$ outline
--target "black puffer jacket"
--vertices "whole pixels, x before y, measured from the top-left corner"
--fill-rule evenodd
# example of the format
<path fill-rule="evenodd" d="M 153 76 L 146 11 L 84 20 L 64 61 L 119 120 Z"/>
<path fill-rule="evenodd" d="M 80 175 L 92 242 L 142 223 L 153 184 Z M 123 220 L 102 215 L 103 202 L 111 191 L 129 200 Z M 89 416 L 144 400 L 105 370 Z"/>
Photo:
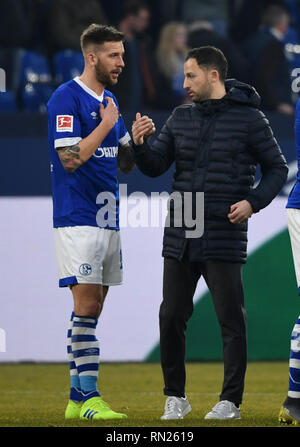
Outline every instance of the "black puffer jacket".
<path fill-rule="evenodd" d="M 145 174 L 152 177 L 162 175 L 175 160 L 175 171 L 172 189 L 181 193 L 189 191 L 196 192 L 204 192 L 204 235 L 192 242 L 198 246 L 197 260 L 218 259 L 233 262 L 246 262 L 247 252 L 247 222 L 239 224 L 231 224 L 227 216 L 231 205 L 243 199 L 249 200 L 255 213 L 267 206 L 280 191 L 287 177 L 288 170 L 286 162 L 265 116 L 259 109 L 260 98 L 255 89 L 247 84 L 232 79 L 225 82 L 226 96 L 219 100 L 210 100 L 177 107 L 167 121 L 151 148 L 146 143 L 141 146 L 134 146 L 137 166 Z M 182 259 L 187 243 L 185 228 L 172 227 L 165 227 L 163 246 L 163 256 Z M 261 165 L 262 175 L 260 183 L 254 190 L 253 186 L 257 163 Z"/>

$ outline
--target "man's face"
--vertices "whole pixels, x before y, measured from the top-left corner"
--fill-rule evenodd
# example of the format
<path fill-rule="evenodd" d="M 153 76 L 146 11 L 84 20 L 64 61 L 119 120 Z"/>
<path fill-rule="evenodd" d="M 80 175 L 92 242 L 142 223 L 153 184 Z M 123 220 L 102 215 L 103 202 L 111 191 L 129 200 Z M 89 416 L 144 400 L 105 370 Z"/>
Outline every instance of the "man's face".
<path fill-rule="evenodd" d="M 213 89 L 213 86 L 210 80 L 209 71 L 204 68 L 200 67 L 197 62 L 195 58 L 190 58 L 185 62 L 184 67 L 184 73 L 185 77 L 183 86 L 185 90 L 187 90 L 189 97 L 194 101 L 202 101 L 211 98 Z"/>
<path fill-rule="evenodd" d="M 123 68 L 125 65 L 123 60 L 124 52 L 124 47 L 122 41 L 118 42 L 106 42 L 100 46 L 99 50 L 95 53 L 98 59 L 98 61 L 95 66 L 95 72 L 98 83 L 99 82 L 105 86 L 113 86 L 118 82 L 118 78 L 121 73 Z"/>
<path fill-rule="evenodd" d="M 282 33 L 285 36 L 288 30 L 290 23 L 290 21 L 288 15 L 285 15 L 282 19 L 278 26 L 278 28 Z"/>

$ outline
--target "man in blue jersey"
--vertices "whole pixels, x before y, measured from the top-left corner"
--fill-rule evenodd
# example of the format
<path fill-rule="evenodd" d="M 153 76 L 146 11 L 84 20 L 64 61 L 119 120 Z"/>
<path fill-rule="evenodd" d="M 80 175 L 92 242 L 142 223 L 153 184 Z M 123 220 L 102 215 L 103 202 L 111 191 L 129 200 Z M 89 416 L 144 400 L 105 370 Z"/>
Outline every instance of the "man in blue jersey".
<path fill-rule="evenodd" d="M 289 371 L 289 387 L 287 396 L 280 410 L 279 417 L 279 422 L 297 425 L 300 424 L 300 315 L 299 315 L 293 328 L 291 336 L 290 348 Z M 296 182 L 292 190 L 289 195 L 287 206 L 287 219 L 296 276 L 298 287 L 298 292 L 300 296 L 300 168 L 300 101 L 299 99 L 296 107 L 295 124 L 296 153 L 298 162 L 298 172 L 296 178 Z"/>
<path fill-rule="evenodd" d="M 96 337 L 96 327 L 109 286 L 122 284 L 122 259 L 119 226 L 119 197 L 117 175 L 118 167 L 122 172 L 129 173 L 134 167 L 133 155 L 130 138 L 118 109 L 117 101 L 113 94 L 104 87 L 116 84 L 124 66 L 123 57 L 123 34 L 112 27 L 92 24 L 81 34 L 81 44 L 85 65 L 82 75 L 62 85 L 55 91 L 48 104 L 49 140 L 51 158 L 53 201 L 53 214 L 56 250 L 59 274 L 59 287 L 71 287 L 74 303 L 74 307 L 68 332 L 68 356 L 70 364 L 71 386 L 70 397 L 65 414 L 65 419 L 115 419 L 126 418 L 124 414 L 114 412 L 101 398 L 97 386 L 99 362 L 99 343 Z M 107 225 L 98 217 L 103 204 L 98 195 L 105 192 L 115 197 L 115 219 Z"/>

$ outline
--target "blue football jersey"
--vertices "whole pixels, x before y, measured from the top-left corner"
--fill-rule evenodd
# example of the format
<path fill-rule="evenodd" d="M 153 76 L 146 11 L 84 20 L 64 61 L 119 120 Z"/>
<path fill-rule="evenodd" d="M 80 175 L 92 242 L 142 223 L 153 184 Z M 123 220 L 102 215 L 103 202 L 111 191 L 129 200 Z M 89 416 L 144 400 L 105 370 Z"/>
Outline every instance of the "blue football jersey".
<path fill-rule="evenodd" d="M 99 194 L 106 192 L 112 195 L 115 199 L 115 217 L 113 226 L 109 225 L 100 225 L 119 230 L 119 189 L 117 175 L 118 165 L 117 160 L 119 144 L 125 144 L 130 141 L 130 136 L 125 127 L 123 119 L 120 113 L 118 121 L 89 160 L 81 166 L 73 173 L 68 173 L 62 165 L 57 153 L 57 148 L 74 145 L 87 136 L 98 126 L 101 120 L 99 112 L 99 104 L 107 105 L 106 97 L 112 97 L 118 107 L 116 99 L 112 93 L 106 90 L 99 96 L 89 88 L 78 77 L 61 85 L 53 94 L 47 105 L 48 121 L 48 135 L 50 151 L 53 205 L 53 221 L 54 227 L 76 226 L 80 225 L 99 226 L 97 215 L 101 207 L 108 204 L 99 200 Z"/>
<path fill-rule="evenodd" d="M 295 131 L 296 151 L 296 155 L 298 167 L 298 171 L 296 177 L 296 182 L 288 197 L 287 208 L 293 208 L 300 209 L 300 100 L 299 98 L 296 106 L 295 121 L 294 129 Z"/>

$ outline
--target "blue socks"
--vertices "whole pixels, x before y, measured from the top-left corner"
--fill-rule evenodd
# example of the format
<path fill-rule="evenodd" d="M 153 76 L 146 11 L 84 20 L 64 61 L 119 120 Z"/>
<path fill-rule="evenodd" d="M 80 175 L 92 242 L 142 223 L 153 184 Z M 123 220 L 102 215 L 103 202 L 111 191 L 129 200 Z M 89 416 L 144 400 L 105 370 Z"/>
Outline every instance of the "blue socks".
<path fill-rule="evenodd" d="M 71 318 L 67 334 L 67 353 L 69 362 L 71 386 L 70 391 L 70 397 L 69 395 L 70 400 L 72 400 L 76 402 L 81 402 L 82 400 L 82 394 L 80 386 L 80 381 L 76 366 L 74 360 L 73 354 L 72 352 L 71 341 L 73 325 L 74 311 L 71 316 Z"/>
<path fill-rule="evenodd" d="M 289 387 L 288 396 L 292 398 L 300 398 L 300 316 L 299 316 L 293 329 L 291 337 L 291 344 L 289 366 Z"/>
<path fill-rule="evenodd" d="M 70 395 L 70 399 L 76 402 L 85 401 L 90 398 L 100 396 L 97 387 L 100 351 L 99 346 L 99 342 L 96 337 L 96 328 L 98 320 L 92 317 L 85 317 L 78 316 L 72 313 L 68 334 L 68 357 L 70 365 L 71 386 Z"/>

